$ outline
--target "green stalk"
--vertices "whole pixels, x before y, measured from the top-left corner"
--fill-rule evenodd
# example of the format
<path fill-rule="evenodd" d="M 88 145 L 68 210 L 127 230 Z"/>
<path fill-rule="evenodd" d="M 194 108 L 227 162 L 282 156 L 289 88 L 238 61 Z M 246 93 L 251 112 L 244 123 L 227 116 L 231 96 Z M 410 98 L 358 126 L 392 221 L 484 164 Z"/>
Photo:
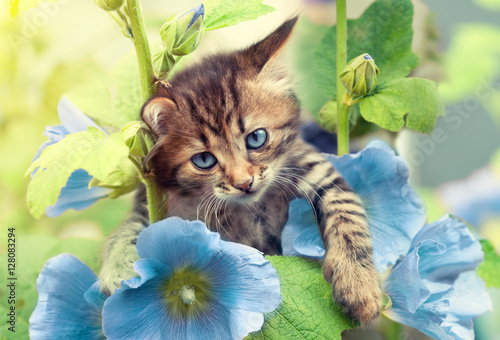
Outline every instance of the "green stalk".
<path fill-rule="evenodd" d="M 155 94 L 156 91 L 155 80 L 150 49 L 142 16 L 141 6 L 140 5 L 139 0 L 127 0 L 127 9 L 129 17 L 133 36 L 133 40 L 138 60 L 139 68 L 141 90 L 143 99 L 145 101 Z"/>
<path fill-rule="evenodd" d="M 346 0 L 336 0 L 337 16 L 337 43 L 336 50 L 337 54 L 336 59 L 337 98 L 337 133 L 338 155 L 342 155 L 349 152 L 349 127 L 348 123 L 349 107 L 342 103 L 345 91 L 344 87 L 340 80 L 340 74 L 346 66 L 347 60 L 347 30 L 346 7 Z"/>
<path fill-rule="evenodd" d="M 145 177 L 144 184 L 146 185 L 150 224 L 160 221 L 166 218 L 168 207 L 168 198 L 164 191 L 159 188 L 156 184 L 153 177 Z"/>
<path fill-rule="evenodd" d="M 144 23 L 140 4 L 138 0 L 127 0 L 126 10 L 129 17 L 133 38 L 133 40 L 137 56 L 139 68 L 141 91 L 144 103 L 146 101 L 156 93 L 155 79 L 153 69 L 151 53 Z M 153 177 L 144 177 L 143 181 L 147 189 L 147 197 L 150 223 L 154 223 L 165 218 L 167 213 L 167 196 L 156 184 Z"/>

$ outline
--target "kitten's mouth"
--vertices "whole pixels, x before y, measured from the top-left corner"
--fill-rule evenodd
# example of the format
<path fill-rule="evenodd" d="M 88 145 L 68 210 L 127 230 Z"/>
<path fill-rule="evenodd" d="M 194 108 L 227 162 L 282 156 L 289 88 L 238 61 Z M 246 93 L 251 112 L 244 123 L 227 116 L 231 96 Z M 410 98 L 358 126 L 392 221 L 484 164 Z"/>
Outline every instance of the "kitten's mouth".
<path fill-rule="evenodd" d="M 246 191 L 239 194 L 240 195 L 233 196 L 234 200 L 237 201 L 244 203 L 257 200 L 260 197 L 262 190 L 252 190 L 250 191 Z"/>

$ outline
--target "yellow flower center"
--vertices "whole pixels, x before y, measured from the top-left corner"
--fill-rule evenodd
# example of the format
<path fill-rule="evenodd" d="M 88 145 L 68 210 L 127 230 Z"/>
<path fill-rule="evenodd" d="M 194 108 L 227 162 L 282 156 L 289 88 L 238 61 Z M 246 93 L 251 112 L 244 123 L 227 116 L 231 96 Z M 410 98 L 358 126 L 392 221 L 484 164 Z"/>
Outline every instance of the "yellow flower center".
<path fill-rule="evenodd" d="M 163 284 L 164 299 L 168 307 L 168 310 L 172 317 L 181 318 L 183 319 L 192 317 L 202 313 L 208 310 L 210 301 L 212 301 L 213 295 L 209 278 L 204 273 L 190 267 L 186 267 L 177 271 Z"/>

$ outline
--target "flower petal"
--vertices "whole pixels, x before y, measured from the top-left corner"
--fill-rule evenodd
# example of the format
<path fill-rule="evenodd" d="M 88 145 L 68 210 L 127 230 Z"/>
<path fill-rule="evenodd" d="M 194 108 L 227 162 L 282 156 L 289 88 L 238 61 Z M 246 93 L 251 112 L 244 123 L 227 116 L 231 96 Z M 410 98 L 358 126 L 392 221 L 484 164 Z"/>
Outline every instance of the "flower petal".
<path fill-rule="evenodd" d="M 231 320 L 233 321 L 231 324 L 231 339 L 242 339 L 246 337 L 249 333 L 257 331 L 261 329 L 263 325 L 264 321 L 264 317 L 262 313 L 253 312 L 237 309 L 233 309 L 231 312 Z"/>
<path fill-rule="evenodd" d="M 289 213 L 289 217 L 283 229 L 281 236 L 282 252 L 284 256 L 299 255 L 320 259 L 324 256 L 325 251 L 317 223 L 312 209 L 309 203 L 304 199 L 295 199 L 290 204 Z"/>
<path fill-rule="evenodd" d="M 173 269 L 168 265 L 160 262 L 156 260 L 148 259 L 140 259 L 134 263 L 134 270 L 139 274 L 139 278 L 135 277 L 125 281 L 126 285 L 131 288 L 138 288 L 146 282 L 156 277 L 169 277 L 173 274 Z"/>
<path fill-rule="evenodd" d="M 210 260 L 208 254 L 219 248 L 220 235 L 209 231 L 201 221 L 187 221 L 177 217 L 171 217 L 151 225 L 140 234 L 137 243 L 137 250 L 140 257 L 143 258 L 154 259 L 167 264 L 174 268 L 180 268 L 184 267 L 188 264 L 196 264 L 197 267 L 204 267 Z"/>
<path fill-rule="evenodd" d="M 450 303 L 450 296 L 453 295 L 453 287 L 451 287 L 446 290 L 431 294 L 427 300 L 413 313 L 403 309 L 395 308 L 394 307 L 384 312 L 386 316 L 395 321 L 417 329 L 427 335 L 436 339 L 445 340 L 450 340 L 452 339 L 441 326 L 446 316 Z"/>
<path fill-rule="evenodd" d="M 85 131 L 90 127 L 94 127 L 99 129 L 107 134 L 105 130 L 98 126 L 91 118 L 86 115 L 75 106 L 67 97 L 63 96 L 58 104 L 58 112 L 59 118 L 62 124 L 67 130 L 70 133 Z"/>
<path fill-rule="evenodd" d="M 48 260 L 44 266 L 37 280 L 37 287 L 39 298 L 38 303 L 30 319 L 30 326 L 29 330 L 31 339 L 54 339 L 55 334 L 59 338 L 84 339 L 104 339 L 101 328 L 101 311 L 99 307 L 85 300 L 84 293 L 96 282 L 97 278 L 90 268 L 74 256 L 67 254 L 62 254 Z"/>
<path fill-rule="evenodd" d="M 413 313 L 429 298 L 431 292 L 428 288 L 422 281 L 419 272 L 419 262 L 423 257 L 437 258 L 433 255 L 439 255 L 446 251 L 445 247 L 440 243 L 430 240 L 426 240 L 412 250 L 409 254 L 396 264 L 387 278 L 384 282 L 384 289 L 391 299 L 393 308 Z"/>
<path fill-rule="evenodd" d="M 450 299 L 450 309 L 443 325 L 447 332 L 455 339 L 474 339 L 473 323 L 472 319 L 477 317 L 493 309 L 491 298 L 486 288 L 484 283 L 477 275 L 474 271 L 468 271 L 460 274 L 453 286 L 455 290 L 455 294 Z"/>
<path fill-rule="evenodd" d="M 163 304 L 163 298 L 161 295 L 161 290 L 158 289 L 164 278 L 157 277 L 146 282 L 138 289 L 133 289 L 125 285 L 120 288 L 106 300 L 102 313 L 103 317 L 103 329 L 104 333 L 108 339 L 173 339 L 172 334 L 179 331 L 171 321 L 167 317 Z M 163 337 L 163 332 L 168 329 L 173 330 L 171 335 Z M 179 339 L 182 333 L 177 333 Z"/>
<path fill-rule="evenodd" d="M 60 215 L 68 209 L 81 210 L 86 209 L 100 199 L 106 196 L 113 191 L 111 189 L 98 187 L 88 188 L 90 181 L 92 178 L 84 169 L 78 169 L 72 173 L 66 184 L 62 189 L 57 201 L 55 205 L 47 207 L 46 212 L 47 216 L 52 217 L 56 217 Z"/>
<path fill-rule="evenodd" d="M 339 157 L 332 155 L 324 155 L 331 162 L 361 199 L 367 213 L 374 250 L 374 259 L 376 267 L 379 272 L 385 272 L 388 265 L 394 264 L 401 255 L 405 255 L 408 251 L 413 237 L 425 222 L 426 217 L 423 203 L 408 183 L 408 169 L 403 159 L 397 156 L 391 148 L 381 141 L 373 141 L 364 149 L 356 154 Z"/>
<path fill-rule="evenodd" d="M 471 233 L 465 223 L 455 218 L 445 216 L 436 222 L 426 225 L 419 231 L 412 242 L 412 248 L 420 243 L 424 240 L 433 240 L 446 246 L 446 253 L 438 257 L 426 257 L 422 258 L 419 264 L 419 269 L 421 277 L 431 281 L 444 282 L 452 284 L 461 272 L 467 271 L 476 268 L 479 263 L 483 260 L 484 256 L 481 246 L 477 239 Z"/>
<path fill-rule="evenodd" d="M 219 302 L 227 307 L 262 313 L 271 311 L 278 307 L 281 302 L 280 287 L 279 279 L 276 271 L 270 262 L 264 258 L 260 252 L 253 248 L 236 243 L 221 241 L 221 249 L 216 252 L 209 263 L 204 270 L 212 276 L 215 293 Z"/>

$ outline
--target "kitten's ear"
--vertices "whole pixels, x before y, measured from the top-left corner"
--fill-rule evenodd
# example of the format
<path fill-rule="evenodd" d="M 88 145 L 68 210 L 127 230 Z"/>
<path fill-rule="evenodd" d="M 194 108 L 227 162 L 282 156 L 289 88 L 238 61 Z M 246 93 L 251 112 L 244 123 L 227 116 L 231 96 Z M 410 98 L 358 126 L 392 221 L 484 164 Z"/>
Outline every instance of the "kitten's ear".
<path fill-rule="evenodd" d="M 164 134 L 166 131 L 166 123 L 172 112 L 174 112 L 177 108 L 176 104 L 172 100 L 165 97 L 154 97 L 144 104 L 141 114 L 141 116 L 144 121 L 158 136 Z"/>
<path fill-rule="evenodd" d="M 283 23 L 283 24 L 261 41 L 251 46 L 242 52 L 242 54 L 253 66 L 257 68 L 259 72 L 263 69 L 265 65 L 273 61 L 290 36 L 294 26 L 298 19 L 298 16 L 297 16 Z"/>

